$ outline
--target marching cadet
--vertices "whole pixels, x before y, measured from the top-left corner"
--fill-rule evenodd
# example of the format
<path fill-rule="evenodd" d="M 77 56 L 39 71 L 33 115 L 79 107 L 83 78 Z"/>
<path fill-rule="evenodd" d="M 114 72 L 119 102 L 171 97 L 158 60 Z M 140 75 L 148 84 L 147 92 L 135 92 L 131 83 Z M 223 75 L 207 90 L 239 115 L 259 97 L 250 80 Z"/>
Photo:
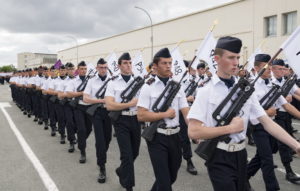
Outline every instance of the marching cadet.
<path fill-rule="evenodd" d="M 95 139 L 96 144 L 95 145 L 96 149 L 97 163 L 100 169 L 98 180 L 99 183 L 104 183 L 106 180 L 106 170 L 105 166 L 107 159 L 107 153 L 111 139 L 112 135 L 112 126 L 111 121 L 108 115 L 108 112 L 105 105 L 104 95 L 107 83 L 109 79 L 107 73 L 108 69 L 107 62 L 102 58 L 97 62 L 97 66 L 96 68 L 98 72 L 98 76 L 97 76 L 88 82 L 87 86 L 84 91 L 83 100 L 84 102 L 92 104 L 99 104 L 99 106 L 92 117 L 93 127 L 94 127 Z M 96 95 L 100 93 L 103 95 Z M 100 98 L 96 97 L 100 96 Z"/>
<path fill-rule="evenodd" d="M 193 175 L 197 175 L 198 173 L 192 161 L 192 152 L 190 139 L 189 139 L 187 131 L 188 127 L 186 122 L 185 121 L 184 117 L 180 111 L 179 113 L 179 117 L 180 129 L 179 136 L 181 141 L 182 151 L 182 155 L 185 160 L 186 160 L 187 164 L 187 169 L 186 167 L 187 172 L 188 172 Z M 185 80 L 182 83 L 182 88 L 185 92 L 186 95 L 189 91 L 189 87 L 194 83 L 200 82 L 201 80 L 198 76 L 198 80 L 196 75 L 197 71 L 191 67 L 189 67 L 189 62 L 185 60 L 184 61 L 185 65 L 187 68 L 189 73 L 189 77 Z M 192 104 L 194 100 L 194 96 L 196 95 L 196 91 L 191 95 L 190 95 L 186 98 L 190 106 Z M 199 86 L 196 83 L 197 87 Z"/>
<path fill-rule="evenodd" d="M 256 155 L 251 160 L 248 164 L 247 169 L 247 176 L 248 180 L 257 173 L 257 171 L 261 168 L 264 181 L 265 182 L 266 190 L 279 190 L 279 185 L 275 175 L 274 168 L 273 156 L 274 148 L 274 144 L 277 144 L 275 139 L 267 132 L 264 129 L 260 123 L 255 119 L 249 119 L 253 127 L 253 138 L 256 144 L 257 150 Z M 269 66 L 255 84 L 255 93 L 258 100 L 261 100 L 269 91 L 272 87 L 272 83 L 270 81 L 271 75 L 270 66 Z M 282 95 L 277 101 L 273 107 L 269 108 L 266 112 L 268 116 L 273 118 L 276 114 L 276 108 L 283 107 L 290 113 L 294 116 L 298 118 L 300 117 L 300 112 L 293 106 L 286 101 Z M 268 54 L 256 54 L 255 59 L 254 66 L 257 74 L 271 58 Z M 249 191 L 251 187 L 249 183 L 248 189 Z"/>
<path fill-rule="evenodd" d="M 63 106 L 59 104 L 57 97 L 57 96 L 59 92 L 59 86 L 64 83 L 64 79 L 66 78 L 66 69 L 64 65 L 61 65 L 59 69 L 59 75 L 49 86 L 48 94 L 51 94 L 52 96 L 50 99 L 50 100 L 54 106 L 55 114 L 57 120 L 58 126 L 58 131 L 60 135 L 60 142 L 61 144 L 65 144 L 65 129 L 66 123 L 65 119 L 64 110 Z"/>
<path fill-rule="evenodd" d="M 41 66 L 38 69 L 38 73 L 35 79 L 35 84 L 36 90 L 35 94 L 36 98 L 36 105 L 34 105 L 35 109 L 36 116 L 38 120 L 38 124 L 41 125 L 43 124 L 42 113 L 42 106 L 41 102 L 42 97 L 41 88 L 43 78 L 43 74 L 44 68 L 45 67 Z"/>
<path fill-rule="evenodd" d="M 205 78 L 206 74 L 206 68 L 205 61 L 201 60 L 200 59 L 200 63 L 197 65 L 197 69 L 198 77 L 201 78 L 200 84 Z"/>
<path fill-rule="evenodd" d="M 48 96 L 48 107 L 50 123 L 51 132 L 51 136 L 55 136 L 56 134 L 57 129 L 56 125 L 57 121 L 57 117 L 55 111 L 55 105 L 50 99 L 51 95 L 53 95 L 53 90 L 52 92 L 51 88 L 53 89 L 55 82 L 57 79 L 57 71 L 53 65 L 50 69 L 50 72 L 51 76 L 48 82 L 47 86 L 47 90 L 45 92 Z"/>
<path fill-rule="evenodd" d="M 43 77 L 41 81 L 41 88 L 42 94 L 41 105 L 42 115 L 42 119 L 44 123 L 44 130 L 47 130 L 49 125 L 49 114 L 48 99 L 49 97 L 46 92 L 48 90 L 48 86 L 49 82 L 51 79 L 51 73 L 49 68 L 45 66 L 43 71 Z"/>
<path fill-rule="evenodd" d="M 284 165 L 286 172 L 286 180 L 287 180 L 293 183 L 300 181 L 300 177 L 295 174 L 292 169 L 290 164 L 293 160 L 292 156 L 292 152 L 290 148 L 285 144 L 279 141 L 278 142 L 278 148 L 282 164 Z M 282 86 L 286 80 L 285 78 L 284 80 L 285 70 L 286 70 L 284 61 L 282 59 L 278 59 L 273 61 L 272 68 L 273 75 L 272 82 L 278 85 Z M 278 124 L 287 132 L 292 136 L 292 121 L 290 115 L 286 110 L 286 108 L 280 107 L 275 118 L 275 122 Z M 300 95 L 300 90 L 295 84 L 286 98 L 288 102 L 292 102 L 292 95 L 295 95 L 294 94 L 298 96 Z"/>
<path fill-rule="evenodd" d="M 270 118 L 266 114 L 266 113 L 260 105 L 254 93 L 244 105 L 241 111 L 243 114 L 242 116 L 233 118 L 229 125 L 215 127 L 217 122 L 212 118 L 212 114 L 218 106 L 231 90 L 235 83 L 233 74 L 235 74 L 238 67 L 242 43 L 240 39 L 233 37 L 221 37 L 218 41 L 216 46 L 214 58 L 218 65 L 217 73 L 212 78 L 210 82 L 198 90 L 197 95 L 188 115 L 189 123 L 189 127 L 188 132 L 191 139 L 210 139 L 225 135 L 229 135 L 231 141 L 219 141 L 212 156 L 205 164 L 208 170 L 208 173 L 213 186 L 214 190 L 218 191 L 229 190 L 246 190 L 246 181 L 247 153 L 245 147 L 246 130 L 249 119 L 257 119 L 262 125 L 265 130 L 273 136 L 291 147 L 300 155 L 300 144 L 290 136 L 278 125 Z M 225 108 L 229 107 L 228 103 Z"/>
<path fill-rule="evenodd" d="M 85 112 L 88 106 L 89 105 L 85 104 L 82 100 L 79 100 L 79 102 L 76 108 L 74 108 L 74 112 L 75 124 L 77 128 L 78 148 L 80 151 L 81 155 L 78 163 L 82 163 L 82 164 L 86 162 L 86 141 L 90 134 L 92 130 L 92 125 L 91 121 Z M 68 85 L 66 89 L 67 95 L 70 98 L 78 98 L 82 96 L 83 96 L 83 91 L 79 91 L 78 87 L 83 85 L 82 84 L 86 81 L 87 66 L 85 62 L 81 61 L 78 65 L 77 67 L 78 71 L 78 76 L 71 81 Z"/>
<path fill-rule="evenodd" d="M 69 153 L 73 153 L 75 150 L 76 139 L 75 135 L 77 130 L 76 129 L 74 117 L 73 108 L 67 103 L 70 101 L 68 101 L 66 89 L 68 85 L 74 77 L 74 70 L 75 72 L 74 65 L 71 63 L 66 63 L 65 67 L 66 67 L 67 72 L 67 76 L 65 80 L 62 81 L 62 83 L 60 83 L 57 90 L 58 90 L 58 94 L 59 104 L 63 107 L 66 124 L 67 134 L 67 138 L 70 144 L 69 147 L 68 151 Z"/>
<path fill-rule="evenodd" d="M 157 75 L 154 82 L 151 84 L 145 84 L 142 88 L 138 103 L 138 121 L 151 122 L 157 121 L 162 119 L 165 123 L 165 127 L 158 127 L 155 135 L 152 141 L 147 141 L 148 150 L 156 179 L 150 191 L 172 191 L 172 185 L 176 180 L 178 171 L 180 167 L 182 159 L 182 155 L 179 132 L 180 131 L 179 122 L 179 112 L 181 112 L 185 120 L 189 109 L 187 101 L 182 87 L 179 92 L 175 97 L 170 108 L 165 112 L 154 113 L 152 110 L 152 106 L 159 96 L 164 90 L 167 84 L 170 80 L 172 59 L 168 49 L 164 48 L 157 52 L 153 60 L 154 65 L 156 68 Z"/>
<path fill-rule="evenodd" d="M 137 157 L 139 153 L 139 150 L 141 138 L 141 130 L 136 116 L 137 112 L 136 106 L 137 102 L 137 98 L 134 98 L 127 103 L 120 103 L 122 99 L 121 99 L 120 95 L 131 83 L 134 79 L 132 75 L 132 71 L 131 58 L 129 53 L 124 53 L 119 57 L 118 62 L 118 66 L 120 70 L 120 74 L 117 78 L 112 81 L 108 82 L 107 89 L 105 95 L 105 101 L 107 110 L 112 111 L 118 111 L 123 110 L 118 120 L 113 123 L 120 152 L 120 156 L 121 162 L 120 166 L 116 170 L 116 174 L 118 175 L 120 184 L 128 191 L 131 191 L 135 185 L 134 168 L 134 162 Z"/>

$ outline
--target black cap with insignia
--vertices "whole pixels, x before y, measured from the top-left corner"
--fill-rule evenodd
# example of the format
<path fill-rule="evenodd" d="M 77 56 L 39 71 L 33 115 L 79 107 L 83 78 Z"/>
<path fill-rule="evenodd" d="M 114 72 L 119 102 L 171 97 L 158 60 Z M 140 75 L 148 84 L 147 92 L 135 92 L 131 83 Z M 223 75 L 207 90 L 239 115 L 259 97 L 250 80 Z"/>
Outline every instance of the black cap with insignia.
<path fill-rule="evenodd" d="M 107 62 L 102 58 L 100 58 L 97 63 L 98 64 L 106 64 Z"/>
<path fill-rule="evenodd" d="M 242 45 L 242 41 L 239 39 L 235 37 L 225 36 L 227 37 L 223 37 L 219 38 L 219 39 L 216 45 L 216 48 L 218 48 L 222 49 L 227 50 L 234 53 L 240 53 L 240 52 Z"/>
<path fill-rule="evenodd" d="M 285 64 L 283 60 L 281 59 L 277 59 L 273 61 L 272 64 L 272 65 L 285 66 Z"/>
<path fill-rule="evenodd" d="M 257 54 L 255 57 L 255 62 L 269 62 L 271 58 L 271 56 L 267 54 Z"/>
<path fill-rule="evenodd" d="M 130 54 L 127 52 L 126 52 L 122 54 L 119 58 L 120 62 L 122 60 L 131 60 Z"/>
<path fill-rule="evenodd" d="M 153 56 L 155 57 L 170 58 L 171 56 L 170 52 L 168 48 L 164 48 L 160 50 Z"/>

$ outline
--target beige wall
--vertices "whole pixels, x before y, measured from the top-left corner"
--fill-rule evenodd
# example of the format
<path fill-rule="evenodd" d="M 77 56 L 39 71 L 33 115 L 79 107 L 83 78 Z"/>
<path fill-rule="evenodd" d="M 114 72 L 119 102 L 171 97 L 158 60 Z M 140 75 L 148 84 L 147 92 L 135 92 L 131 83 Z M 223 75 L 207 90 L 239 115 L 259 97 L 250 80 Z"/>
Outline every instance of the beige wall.
<path fill-rule="evenodd" d="M 210 28 L 216 18 L 220 23 L 214 28 L 214 35 L 217 37 L 229 35 L 240 37 L 243 41 L 242 58 L 241 63 L 244 63 L 247 58 L 261 41 L 265 39 L 264 22 L 264 17 L 274 15 L 278 15 L 277 22 L 277 36 L 269 38 L 265 44 L 265 51 L 272 54 L 277 50 L 281 43 L 285 40 L 287 36 L 282 36 L 282 27 L 281 25 L 282 13 L 289 12 L 297 10 L 297 21 L 299 25 L 300 4 L 300 0 L 237 0 L 237 1 L 217 7 L 170 20 L 160 23 L 154 25 L 154 54 L 159 49 L 163 47 L 169 47 L 171 50 L 179 41 L 185 40 L 180 44 L 180 49 L 185 59 L 191 60 L 194 56 L 195 50 L 199 45 Z M 150 27 L 143 28 L 93 42 L 78 46 L 78 61 L 83 60 L 94 63 L 101 57 L 106 57 L 110 52 L 115 51 L 120 55 L 122 52 L 129 51 L 133 57 L 137 49 L 144 49 L 143 54 L 146 64 L 150 62 L 151 53 L 150 32 Z M 76 64 L 77 54 L 76 47 L 64 50 L 58 52 L 58 58 L 65 62 L 70 61 Z"/>

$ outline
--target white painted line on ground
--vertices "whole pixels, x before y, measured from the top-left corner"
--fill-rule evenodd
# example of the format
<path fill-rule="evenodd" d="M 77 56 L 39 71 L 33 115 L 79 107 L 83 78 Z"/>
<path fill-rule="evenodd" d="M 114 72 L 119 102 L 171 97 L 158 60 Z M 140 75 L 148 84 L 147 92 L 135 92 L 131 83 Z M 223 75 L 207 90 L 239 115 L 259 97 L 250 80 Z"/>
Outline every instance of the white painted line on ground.
<path fill-rule="evenodd" d="M 0 108 L 4 114 L 9 124 L 11 129 L 14 133 L 22 148 L 24 152 L 31 162 L 41 178 L 45 186 L 48 191 L 58 191 L 58 189 L 56 185 L 41 163 L 28 144 L 14 123 L 5 109 L 5 107 L 11 107 L 11 105 L 9 103 L 5 102 L 0 102 Z"/>

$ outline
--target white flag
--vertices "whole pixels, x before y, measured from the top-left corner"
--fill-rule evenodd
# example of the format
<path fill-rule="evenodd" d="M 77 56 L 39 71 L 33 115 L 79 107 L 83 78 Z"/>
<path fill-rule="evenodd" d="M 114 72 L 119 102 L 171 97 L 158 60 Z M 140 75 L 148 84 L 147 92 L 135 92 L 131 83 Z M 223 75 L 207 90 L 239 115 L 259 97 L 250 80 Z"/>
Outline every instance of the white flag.
<path fill-rule="evenodd" d="M 260 46 L 257 48 L 256 49 L 248 59 L 247 62 L 248 62 L 245 69 L 250 72 L 252 68 L 254 68 L 255 57 L 257 54 L 261 54 L 262 53 L 261 46 Z"/>
<path fill-rule="evenodd" d="M 113 75 L 117 75 L 119 74 L 119 70 L 117 58 L 116 52 L 115 54 L 114 52 L 110 54 L 107 60 L 108 67 L 113 74 Z"/>
<path fill-rule="evenodd" d="M 187 70 L 183 60 L 183 58 L 179 51 L 179 48 L 177 47 L 171 51 L 172 61 L 172 70 L 171 70 L 173 74 L 172 78 L 176 81 L 180 81 L 180 80 L 185 72 Z"/>
<path fill-rule="evenodd" d="M 299 77 L 300 75 L 300 26 L 297 27 L 297 28 L 285 42 L 284 42 L 280 48 L 282 48 L 285 55 L 287 59 L 289 65 L 295 72 Z"/>
<path fill-rule="evenodd" d="M 143 77 L 148 74 L 147 73 L 144 63 L 143 56 L 142 58 L 142 53 L 143 52 L 139 51 L 138 52 L 134 58 L 132 62 L 132 67 L 133 73 L 135 76 L 139 76 Z"/>
<path fill-rule="evenodd" d="M 217 64 L 216 63 L 214 60 L 214 50 L 216 46 L 217 41 L 216 40 L 214 37 L 212 32 L 208 32 L 208 33 L 200 45 L 197 50 L 196 57 L 196 58 L 192 64 L 191 67 L 195 69 L 197 68 L 197 66 L 200 62 L 200 60 L 205 60 L 203 61 L 207 62 L 210 72 L 214 74 L 216 71 Z"/>

